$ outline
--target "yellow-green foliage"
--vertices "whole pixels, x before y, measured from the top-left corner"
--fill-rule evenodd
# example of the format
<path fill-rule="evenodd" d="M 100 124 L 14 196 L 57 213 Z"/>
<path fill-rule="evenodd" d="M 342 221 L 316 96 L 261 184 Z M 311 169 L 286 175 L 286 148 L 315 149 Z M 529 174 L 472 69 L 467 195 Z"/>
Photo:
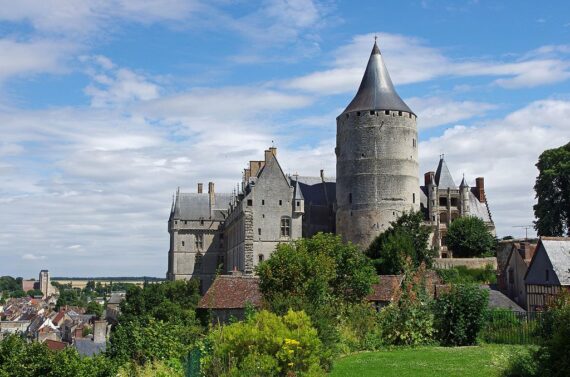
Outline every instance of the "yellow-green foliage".
<path fill-rule="evenodd" d="M 323 350 L 322 344 L 317 335 L 317 331 L 312 327 L 310 319 L 304 312 L 290 311 L 282 317 L 267 311 L 258 312 L 245 321 L 216 327 L 211 331 L 206 340 L 205 355 L 200 362 L 206 376 L 320 376 L 325 375 L 320 363 Z"/>
<path fill-rule="evenodd" d="M 117 377 L 184 377 L 184 368 L 180 361 L 176 360 L 167 362 L 159 361 L 148 363 L 143 366 L 131 362 L 121 367 L 117 373 Z"/>

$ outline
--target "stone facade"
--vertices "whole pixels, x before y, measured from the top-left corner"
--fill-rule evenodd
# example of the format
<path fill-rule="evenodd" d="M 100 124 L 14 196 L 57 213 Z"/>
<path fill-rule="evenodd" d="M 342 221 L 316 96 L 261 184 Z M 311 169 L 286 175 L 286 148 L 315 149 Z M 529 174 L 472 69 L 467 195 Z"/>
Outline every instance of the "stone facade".
<path fill-rule="evenodd" d="M 388 228 L 404 212 L 423 210 L 426 221 L 434 230 L 431 240 L 433 246 L 442 250 L 441 256 L 450 256 L 442 240 L 448 225 L 457 217 L 471 215 L 482 217 L 494 235 L 494 229 L 484 191 L 483 178 L 477 178 L 476 188 L 470 189 L 463 180 L 461 187 L 456 187 L 442 158 L 436 173 L 426 173 L 426 185 L 419 187 L 418 136 L 415 114 L 396 93 L 378 47 L 375 43 L 357 94 L 337 120 L 336 159 L 336 179 L 326 177 L 323 171 L 316 177 L 286 176 L 277 161 L 277 151 L 273 147 L 266 150 L 263 160 L 251 161 L 243 173 L 243 179 L 237 190 L 230 194 L 214 194 L 214 183 L 209 184 L 208 194 L 202 193 L 202 184 L 198 184 L 198 193 L 176 193 L 169 220 L 170 246 L 167 278 L 173 279 L 201 278 L 203 293 L 208 289 L 216 273 L 251 276 L 260 262 L 270 257 L 278 244 L 324 232 L 340 234 L 345 241 L 351 241 L 365 250 L 375 237 Z"/>

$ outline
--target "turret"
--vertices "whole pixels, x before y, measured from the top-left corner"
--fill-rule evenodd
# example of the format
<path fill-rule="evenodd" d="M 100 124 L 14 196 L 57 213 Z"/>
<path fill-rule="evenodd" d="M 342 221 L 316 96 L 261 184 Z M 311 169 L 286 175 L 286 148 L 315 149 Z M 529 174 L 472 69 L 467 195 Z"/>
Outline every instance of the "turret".
<path fill-rule="evenodd" d="M 428 205 L 429 221 L 436 223 L 438 220 L 439 207 L 438 192 L 438 188 L 435 182 L 435 172 L 431 171 L 424 174 L 424 183 L 427 190 L 428 201 Z"/>
<path fill-rule="evenodd" d="M 358 244 L 363 249 L 367 248 L 374 238 L 390 226 L 390 222 L 395 220 L 405 212 L 419 210 L 419 191 L 418 138 L 415 114 L 398 95 L 391 81 L 378 45 L 375 42 L 361 83 L 357 93 L 345 110 L 337 118 L 337 139 L 335 152 L 337 157 L 336 201 L 337 205 L 336 220 L 336 230 L 345 240 Z"/>
<path fill-rule="evenodd" d="M 461 216 L 465 216 L 470 214 L 469 196 L 470 192 L 470 188 L 466 182 L 464 175 L 463 178 L 459 187 L 460 191 L 461 203 Z"/>
<path fill-rule="evenodd" d="M 303 215 L 304 213 L 304 198 L 300 188 L 298 180 L 296 180 L 295 183 L 294 192 L 293 209 L 293 213 L 296 215 Z"/>

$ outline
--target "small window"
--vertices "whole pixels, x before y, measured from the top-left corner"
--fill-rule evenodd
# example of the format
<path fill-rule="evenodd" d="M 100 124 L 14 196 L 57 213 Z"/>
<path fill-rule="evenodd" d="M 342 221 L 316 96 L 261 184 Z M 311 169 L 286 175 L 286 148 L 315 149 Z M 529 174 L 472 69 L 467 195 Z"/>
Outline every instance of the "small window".
<path fill-rule="evenodd" d="M 259 254 L 258 257 L 258 262 L 260 263 L 264 261 L 264 256 L 263 254 Z"/>
<path fill-rule="evenodd" d="M 258 228 L 258 235 L 261 235 L 261 228 Z"/>
<path fill-rule="evenodd" d="M 177 222 L 177 221 L 174 222 L 176 226 Z"/>
<path fill-rule="evenodd" d="M 203 249 L 204 243 L 203 234 L 197 234 L 196 233 L 195 238 L 196 249 L 201 250 Z"/>
<path fill-rule="evenodd" d="M 265 214 L 262 214 L 262 218 L 265 218 Z"/>
<path fill-rule="evenodd" d="M 182 241 L 181 244 L 184 248 L 185 245 L 185 241 Z"/>
<path fill-rule="evenodd" d="M 415 193 L 413 193 L 413 203 L 415 203 Z"/>
<path fill-rule="evenodd" d="M 253 200 L 249 199 L 247 201 L 247 206 L 252 206 L 252 201 Z"/>
<path fill-rule="evenodd" d="M 264 199 L 263 201 L 262 199 L 262 205 L 266 204 L 265 203 Z"/>
<path fill-rule="evenodd" d="M 416 145 L 416 140 L 417 139 L 413 138 L 413 146 L 415 149 Z"/>
<path fill-rule="evenodd" d="M 203 226 L 204 224 L 204 220 L 202 219 L 200 219 L 200 225 Z"/>
<path fill-rule="evenodd" d="M 349 199 L 348 197 L 349 200 L 350 205 L 352 202 L 352 193 L 349 193 Z"/>
<path fill-rule="evenodd" d="M 296 204 L 298 208 L 300 205 L 300 201 L 297 201 Z"/>
<path fill-rule="evenodd" d="M 185 219 L 184 224 L 187 225 L 187 221 Z"/>
<path fill-rule="evenodd" d="M 370 115 L 375 115 L 375 113 L 372 109 L 370 112 Z"/>
<path fill-rule="evenodd" d="M 390 115 L 390 111 L 389 110 L 385 110 L 385 115 Z"/>
<path fill-rule="evenodd" d="M 357 116 L 360 116 L 361 114 L 359 110 L 357 113 Z"/>
<path fill-rule="evenodd" d="M 349 118 L 349 114 L 347 112 L 346 116 L 347 120 Z"/>
<path fill-rule="evenodd" d="M 400 116 L 402 116 L 402 111 L 399 111 L 398 114 Z"/>
<path fill-rule="evenodd" d="M 280 231 L 281 237 L 290 237 L 291 233 L 291 219 L 287 217 L 283 217 L 282 219 L 281 217 L 281 224 Z"/>
<path fill-rule="evenodd" d="M 436 221 L 436 216 L 434 216 L 436 215 L 432 216 L 432 221 Z"/>
<path fill-rule="evenodd" d="M 282 205 L 282 200 L 279 200 L 279 205 Z"/>

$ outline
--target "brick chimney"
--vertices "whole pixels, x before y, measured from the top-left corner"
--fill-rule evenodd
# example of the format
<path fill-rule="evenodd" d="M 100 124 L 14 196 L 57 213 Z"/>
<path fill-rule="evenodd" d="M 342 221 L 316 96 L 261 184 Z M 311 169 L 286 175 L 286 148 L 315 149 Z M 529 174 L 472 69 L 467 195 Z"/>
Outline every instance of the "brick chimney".
<path fill-rule="evenodd" d="M 486 200 L 484 184 L 484 178 L 482 177 L 477 177 L 476 180 L 476 196 L 480 202 L 484 203 Z"/>
<path fill-rule="evenodd" d="M 203 192 L 203 183 L 198 183 L 197 188 L 197 192 L 200 194 L 204 193 Z"/>
<path fill-rule="evenodd" d="M 424 175 L 424 185 L 427 186 L 431 184 L 433 182 L 435 182 L 435 173 L 431 171 L 430 172 L 426 172 Z"/>

